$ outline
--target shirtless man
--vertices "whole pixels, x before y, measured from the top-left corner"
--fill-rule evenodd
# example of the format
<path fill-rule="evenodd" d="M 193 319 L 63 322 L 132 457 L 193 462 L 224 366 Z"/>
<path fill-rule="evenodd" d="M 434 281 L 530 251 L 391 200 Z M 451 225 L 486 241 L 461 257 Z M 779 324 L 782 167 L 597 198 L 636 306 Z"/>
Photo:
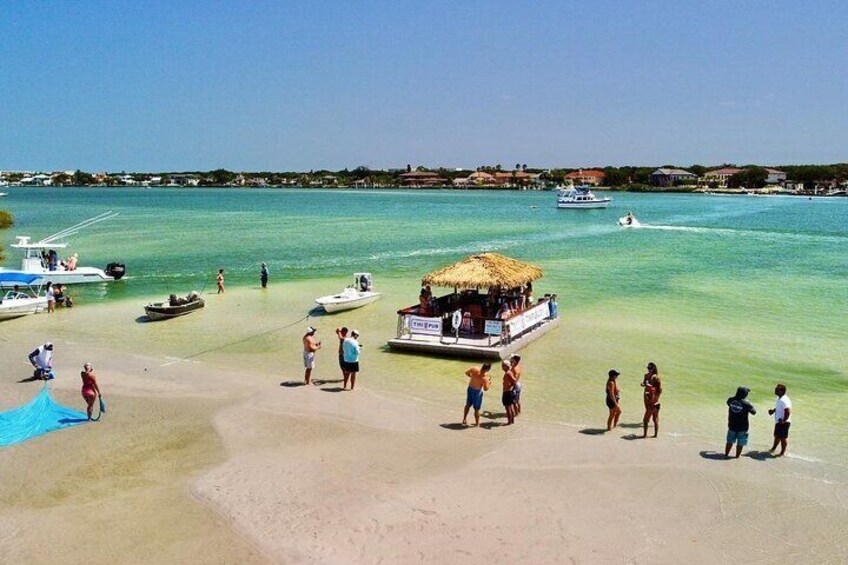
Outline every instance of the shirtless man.
<path fill-rule="evenodd" d="M 315 340 L 316 327 L 308 326 L 305 334 L 302 339 L 303 345 L 303 357 L 305 370 L 304 381 L 306 385 L 311 384 L 312 371 L 315 365 L 315 354 L 321 347 L 321 342 Z"/>
<path fill-rule="evenodd" d="M 515 376 L 509 361 L 502 361 L 502 370 L 504 371 L 503 384 L 502 403 L 506 411 L 507 417 L 507 425 L 514 424 L 515 416 L 514 396 Z"/>
<path fill-rule="evenodd" d="M 480 422 L 480 412 L 482 405 L 483 395 L 484 391 L 488 390 L 490 385 L 490 380 L 488 374 L 491 368 L 491 364 L 486 363 L 480 368 L 473 367 L 466 371 L 465 375 L 470 378 L 467 390 L 467 395 L 462 424 L 467 427 L 467 418 L 470 408 L 474 407 L 475 426 L 479 426 Z"/>
<path fill-rule="evenodd" d="M 660 409 L 660 398 L 662 391 L 662 387 L 661 382 L 656 365 L 650 361 L 647 366 L 647 372 L 644 376 L 641 386 L 644 387 L 644 397 L 645 413 L 643 419 L 643 438 L 647 438 L 649 420 L 653 420 L 654 426 L 654 438 L 658 437 L 658 416 Z"/>
<path fill-rule="evenodd" d="M 521 411 L 521 406 L 520 399 L 522 388 L 521 378 L 523 370 L 523 366 L 520 364 L 521 358 L 518 354 L 510 356 L 510 361 L 511 366 L 515 379 L 515 385 L 513 389 L 514 397 L 514 416 L 518 416 Z"/>

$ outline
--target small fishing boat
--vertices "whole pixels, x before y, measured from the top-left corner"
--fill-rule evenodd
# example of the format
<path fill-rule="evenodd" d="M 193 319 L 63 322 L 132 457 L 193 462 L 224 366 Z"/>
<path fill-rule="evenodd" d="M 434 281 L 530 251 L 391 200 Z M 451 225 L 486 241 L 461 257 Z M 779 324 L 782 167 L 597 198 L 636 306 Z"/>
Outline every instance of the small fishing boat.
<path fill-rule="evenodd" d="M 148 318 L 153 321 L 157 321 L 169 319 L 186 315 L 203 308 L 206 305 L 204 301 L 196 291 L 193 291 L 184 298 L 178 298 L 173 293 L 166 302 L 151 303 L 145 306 L 145 312 Z"/>
<path fill-rule="evenodd" d="M 78 255 L 74 254 L 66 261 L 59 261 L 58 250 L 64 249 L 69 245 L 59 240 L 77 233 L 82 229 L 115 217 L 117 213 L 108 212 L 89 219 L 37 241 L 31 241 L 30 236 L 16 236 L 17 242 L 10 245 L 11 248 L 23 250 L 24 256 L 19 270 L 0 267 L 0 273 L 16 273 L 24 275 L 37 275 L 36 284 L 42 285 L 49 281 L 55 284 L 72 284 L 110 282 L 122 278 L 125 273 L 125 266 L 120 263 L 111 263 L 103 270 L 95 267 L 77 266 Z"/>
<path fill-rule="evenodd" d="M 607 208 L 612 199 L 608 198 L 597 198 L 591 191 L 588 186 L 576 186 L 578 187 L 563 188 L 558 191 L 557 200 L 557 208 L 562 209 L 602 209 Z"/>
<path fill-rule="evenodd" d="M 314 301 L 319 305 L 322 306 L 327 313 L 331 313 L 358 308 L 371 303 L 377 300 L 381 297 L 381 293 L 372 291 L 372 278 L 370 273 L 354 273 L 354 284 L 348 287 L 340 294 L 326 296 L 318 298 Z"/>
<path fill-rule="evenodd" d="M 8 193 L 4 192 L 0 192 L 0 197 L 7 197 L 8 195 Z"/>
<path fill-rule="evenodd" d="M 618 223 L 620 226 L 628 228 L 637 228 L 643 226 L 636 217 L 631 213 L 629 213 L 623 217 L 619 218 Z"/>
<path fill-rule="evenodd" d="M 46 296 L 40 295 L 39 291 L 33 290 L 31 286 L 39 277 L 32 275 L 23 275 L 15 273 L 0 273 L 0 289 L 10 286 L 14 288 L 5 292 L 0 299 L 0 320 L 6 320 L 34 314 L 46 310 L 49 305 Z M 27 290 L 21 290 L 21 285 L 25 285 Z"/>

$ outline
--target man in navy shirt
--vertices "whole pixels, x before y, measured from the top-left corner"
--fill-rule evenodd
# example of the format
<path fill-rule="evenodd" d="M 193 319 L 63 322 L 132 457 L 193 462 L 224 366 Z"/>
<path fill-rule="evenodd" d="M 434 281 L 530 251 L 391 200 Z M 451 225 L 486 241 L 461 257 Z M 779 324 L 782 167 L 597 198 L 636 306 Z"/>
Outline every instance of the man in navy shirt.
<path fill-rule="evenodd" d="M 739 458 L 743 448 L 748 442 L 749 421 L 748 414 L 756 414 L 756 408 L 746 399 L 749 393 L 749 389 L 745 387 L 739 387 L 735 395 L 727 400 L 728 412 L 728 429 L 725 450 L 725 456 L 729 458 L 730 451 L 733 444 L 736 443 L 736 452 L 735 457 Z"/>

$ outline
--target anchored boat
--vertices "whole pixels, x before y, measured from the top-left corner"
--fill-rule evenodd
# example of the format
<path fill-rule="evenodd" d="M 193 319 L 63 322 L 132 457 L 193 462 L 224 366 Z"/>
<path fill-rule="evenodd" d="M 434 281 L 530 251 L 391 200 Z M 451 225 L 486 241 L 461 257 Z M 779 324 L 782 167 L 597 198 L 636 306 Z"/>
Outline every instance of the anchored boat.
<path fill-rule="evenodd" d="M 381 293 L 372 291 L 372 279 L 370 273 L 354 273 L 354 284 L 347 287 L 344 291 L 339 294 L 321 297 L 316 299 L 315 302 L 324 308 L 326 312 L 331 313 L 358 308 L 371 303 L 377 300 L 381 297 Z"/>
<path fill-rule="evenodd" d="M 87 227 L 115 217 L 118 213 L 106 212 L 58 232 L 34 243 L 29 236 L 16 236 L 17 241 L 9 247 L 23 250 L 24 256 L 19 270 L 0 267 L 0 273 L 15 273 L 38 276 L 33 284 L 42 285 L 49 281 L 55 284 L 73 284 L 107 282 L 118 280 L 125 275 L 125 266 L 120 263 L 109 263 L 105 270 L 94 267 L 76 266 L 77 254 L 72 255 L 66 262 L 60 261 L 57 250 L 65 249 L 69 244 L 59 241 L 74 234 Z"/>
<path fill-rule="evenodd" d="M 47 309 L 48 303 L 46 296 L 40 295 L 39 291 L 33 289 L 31 285 L 39 278 L 35 275 L 27 275 L 16 273 L 0 273 L 0 290 L 11 286 L 13 288 L 5 292 L 0 299 L 0 320 L 12 319 L 37 313 Z M 21 285 L 26 286 L 26 290 L 21 290 Z"/>
<path fill-rule="evenodd" d="M 205 306 L 205 302 L 196 291 L 191 291 L 186 298 L 178 298 L 172 294 L 168 301 L 155 303 L 151 303 L 145 306 L 145 313 L 150 320 L 156 321 L 174 318 L 186 315 L 203 308 Z"/>
<path fill-rule="evenodd" d="M 557 196 L 557 208 L 562 209 L 602 209 L 607 207 L 612 200 L 609 198 L 597 198 L 591 191 L 588 186 L 579 186 L 560 189 Z"/>

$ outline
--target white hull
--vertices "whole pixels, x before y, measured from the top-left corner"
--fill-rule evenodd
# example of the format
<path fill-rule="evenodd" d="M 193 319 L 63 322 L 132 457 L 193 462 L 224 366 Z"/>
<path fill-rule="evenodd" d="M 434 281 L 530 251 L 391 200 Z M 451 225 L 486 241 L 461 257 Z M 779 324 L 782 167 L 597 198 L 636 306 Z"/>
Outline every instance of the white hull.
<path fill-rule="evenodd" d="M 612 199 L 599 199 L 594 201 L 578 202 L 557 202 L 557 208 L 562 209 L 603 209 L 607 208 Z"/>
<path fill-rule="evenodd" d="M 37 298 L 4 299 L 0 304 L 0 320 L 6 320 L 30 315 L 47 309 L 47 301 L 46 297 L 41 297 Z"/>
<path fill-rule="evenodd" d="M 4 268 L 0 268 L 0 272 L 14 272 L 41 277 L 32 284 L 34 285 L 44 285 L 48 281 L 54 284 L 74 284 L 110 282 L 116 279 L 106 274 L 103 270 L 93 267 L 80 267 L 72 271 L 63 271 L 59 270 L 55 271 L 35 270 L 19 270 Z"/>
<path fill-rule="evenodd" d="M 381 297 L 381 293 L 375 292 L 358 292 L 353 295 L 346 293 L 322 297 L 315 300 L 316 303 L 324 308 L 326 312 L 331 313 L 359 308 L 376 301 Z"/>

